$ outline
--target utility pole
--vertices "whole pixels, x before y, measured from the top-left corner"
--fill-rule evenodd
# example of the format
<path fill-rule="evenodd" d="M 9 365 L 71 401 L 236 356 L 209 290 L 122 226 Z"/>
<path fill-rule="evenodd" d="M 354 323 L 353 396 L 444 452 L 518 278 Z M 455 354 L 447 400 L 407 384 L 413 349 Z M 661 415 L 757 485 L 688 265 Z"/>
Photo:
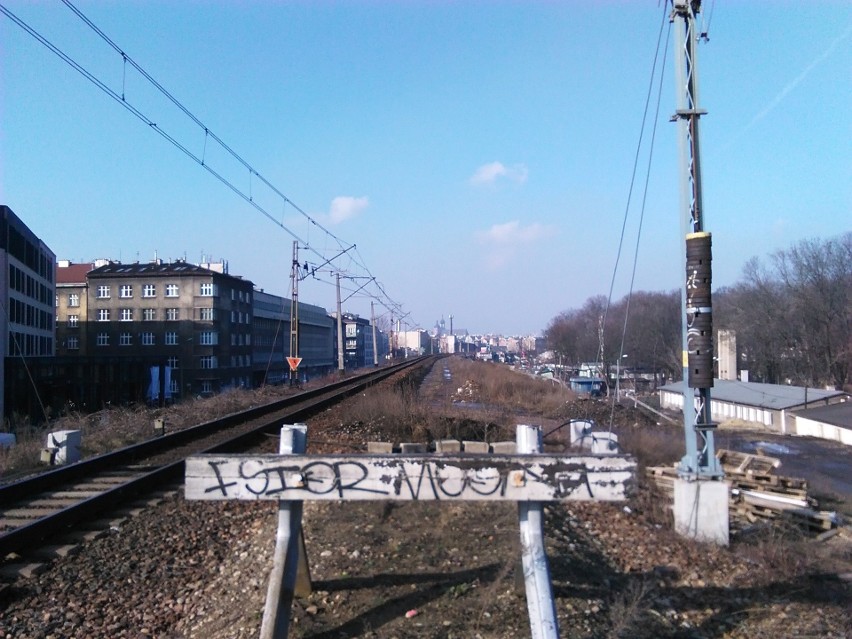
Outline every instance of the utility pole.
<path fill-rule="evenodd" d="M 728 489 L 715 452 L 714 431 L 717 426 L 711 419 L 711 389 L 713 385 L 713 339 L 711 285 L 711 235 L 704 228 L 700 155 L 699 120 L 706 112 L 699 107 L 698 87 L 696 14 L 700 12 L 701 0 L 673 0 L 672 20 L 675 32 L 675 58 L 677 90 L 677 108 L 675 118 L 678 128 L 680 175 L 680 221 L 684 242 L 681 253 L 685 274 L 685 283 L 681 294 L 682 334 L 683 413 L 686 450 L 678 468 L 679 477 L 675 487 L 675 527 L 682 535 L 728 544 Z"/>
<path fill-rule="evenodd" d="M 342 319 L 340 285 L 340 273 L 337 271 L 336 276 L 337 314 L 337 334 L 338 356 L 338 370 L 340 375 L 343 375 L 344 371 L 343 340 L 343 335 L 342 331 L 343 327 Z"/>
<path fill-rule="evenodd" d="M 299 325 L 298 302 L 299 263 L 298 258 L 298 241 L 293 241 L 293 255 L 291 269 L 291 282 L 292 294 L 290 318 L 290 358 L 299 358 Z M 298 369 L 290 366 L 290 386 L 298 385 Z"/>
<path fill-rule="evenodd" d="M 374 303 L 375 302 L 371 301 L 371 323 L 372 327 L 373 347 L 373 352 L 374 366 L 378 367 L 379 362 L 378 361 L 377 334 L 375 314 L 374 307 Z"/>

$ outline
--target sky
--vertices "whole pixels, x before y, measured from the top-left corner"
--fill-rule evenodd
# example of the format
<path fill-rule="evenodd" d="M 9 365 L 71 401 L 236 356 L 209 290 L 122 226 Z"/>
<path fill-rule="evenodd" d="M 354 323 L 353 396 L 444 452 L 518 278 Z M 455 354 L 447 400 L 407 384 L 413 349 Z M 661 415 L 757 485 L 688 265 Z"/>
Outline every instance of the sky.
<path fill-rule="evenodd" d="M 431 328 L 440 318 L 472 333 L 541 334 L 555 317 L 611 290 L 614 302 L 633 290 L 666 291 L 682 287 L 679 176 L 674 51 L 665 4 L 656 0 L 476 1 L 82 1 L 73 5 L 116 45 L 118 52 L 62 2 L 0 0 L 1 4 L 99 82 L 94 84 L 8 17 L 0 13 L 0 202 L 9 206 L 61 259 L 228 261 L 229 270 L 268 292 L 289 296 L 293 243 L 315 274 L 299 281 L 299 300 L 335 310 L 335 272 L 340 274 L 344 311 L 383 319 L 404 317 L 401 328 Z M 704 3 L 698 26 L 709 36 L 698 48 L 699 105 L 705 229 L 714 234 L 713 288 L 735 284 L 748 258 L 765 258 L 804 239 L 829 239 L 852 229 L 852 3 L 845 1 L 717 1 Z M 184 107 L 184 112 L 157 90 L 135 65 Z M 644 133 L 641 125 L 648 95 L 651 103 Z"/>

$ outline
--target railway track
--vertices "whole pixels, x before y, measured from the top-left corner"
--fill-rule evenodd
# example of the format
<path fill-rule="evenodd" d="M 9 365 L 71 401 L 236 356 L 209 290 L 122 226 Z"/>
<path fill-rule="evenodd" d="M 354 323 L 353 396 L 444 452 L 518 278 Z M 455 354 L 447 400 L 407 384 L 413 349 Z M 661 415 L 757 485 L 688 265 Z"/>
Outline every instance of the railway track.
<path fill-rule="evenodd" d="M 257 446 L 278 430 L 282 424 L 299 422 L 335 403 L 399 372 L 418 366 L 432 366 L 433 357 L 415 359 L 343 380 L 270 403 L 88 459 L 0 487 L 0 585 L 43 563 L 51 552 L 68 552 L 73 545 L 63 540 L 80 540 L 110 527 L 110 514 L 143 505 L 159 492 L 174 490 L 183 478 L 185 457 L 195 454 L 245 451 Z"/>

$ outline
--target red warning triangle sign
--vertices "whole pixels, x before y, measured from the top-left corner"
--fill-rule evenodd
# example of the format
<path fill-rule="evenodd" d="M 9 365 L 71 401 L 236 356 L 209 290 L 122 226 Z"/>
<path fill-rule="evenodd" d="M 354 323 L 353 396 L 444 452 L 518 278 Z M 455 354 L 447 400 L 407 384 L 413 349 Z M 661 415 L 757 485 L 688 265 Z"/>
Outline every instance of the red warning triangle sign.
<path fill-rule="evenodd" d="M 301 357 L 287 357 L 286 359 L 290 367 L 290 371 L 296 371 L 302 359 Z"/>

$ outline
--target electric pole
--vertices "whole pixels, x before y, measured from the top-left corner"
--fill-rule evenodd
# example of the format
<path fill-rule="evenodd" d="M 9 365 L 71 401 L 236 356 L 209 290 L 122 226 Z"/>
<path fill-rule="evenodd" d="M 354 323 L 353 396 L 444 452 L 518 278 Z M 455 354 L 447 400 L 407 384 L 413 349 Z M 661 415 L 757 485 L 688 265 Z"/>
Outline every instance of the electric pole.
<path fill-rule="evenodd" d="M 342 331 L 343 327 L 341 306 L 340 281 L 340 273 L 336 272 L 337 318 L 337 334 L 338 356 L 338 370 L 340 375 L 343 375 L 344 371 L 343 335 Z"/>
<path fill-rule="evenodd" d="M 675 57 L 677 92 L 677 108 L 675 118 L 678 128 L 680 179 L 680 211 L 681 231 L 684 238 L 681 254 L 685 275 L 685 283 L 681 294 L 682 332 L 683 417 L 686 448 L 678 468 L 679 476 L 675 486 L 675 527 L 682 535 L 728 544 L 728 486 L 722 481 L 723 473 L 715 452 L 714 431 L 717 426 L 711 419 L 711 389 L 713 385 L 713 339 L 711 284 L 712 236 L 704 229 L 700 153 L 699 120 L 706 113 L 699 105 L 698 86 L 696 14 L 700 12 L 701 0 L 673 0 L 672 20 L 675 32 Z"/>
<path fill-rule="evenodd" d="M 299 357 L 299 325 L 298 302 L 299 263 L 298 258 L 298 241 L 293 241 L 293 255 L 291 269 L 291 282 L 292 294 L 290 318 L 290 361 L 297 361 Z M 295 369 L 290 363 L 290 386 L 298 385 L 298 363 Z"/>

